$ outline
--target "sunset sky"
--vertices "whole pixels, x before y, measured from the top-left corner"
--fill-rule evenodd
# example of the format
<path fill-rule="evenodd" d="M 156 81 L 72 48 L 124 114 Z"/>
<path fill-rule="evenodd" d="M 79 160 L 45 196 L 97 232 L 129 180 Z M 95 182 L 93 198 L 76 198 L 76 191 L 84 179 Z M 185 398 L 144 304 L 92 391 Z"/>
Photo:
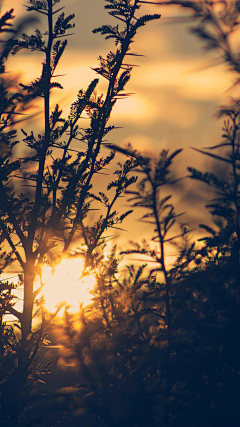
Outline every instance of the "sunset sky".
<path fill-rule="evenodd" d="M 208 68 L 209 61 L 217 57 L 217 52 L 204 52 L 202 43 L 188 32 L 191 23 L 170 23 L 169 17 L 186 16 L 186 11 L 176 8 L 148 5 L 141 7 L 141 13 L 161 13 L 161 19 L 150 23 L 140 30 L 132 47 L 132 51 L 146 56 L 131 59 L 131 62 L 137 65 L 133 70 L 131 79 L 126 90 L 135 94 L 118 102 L 112 114 L 110 123 L 123 127 L 109 134 L 109 142 L 125 145 L 128 141 L 137 149 L 156 155 L 163 148 L 175 149 L 184 148 L 183 152 L 176 159 L 173 171 L 178 177 L 186 175 L 186 167 L 191 166 L 206 170 L 212 168 L 212 163 L 209 159 L 194 152 L 189 146 L 201 148 L 217 143 L 221 135 L 221 124 L 214 117 L 218 105 L 225 104 L 233 93 L 227 92 L 233 81 L 233 74 L 227 73 L 225 64 Z M 67 0 L 60 5 L 66 5 L 65 14 L 75 13 L 75 24 L 74 35 L 68 38 L 67 49 L 59 66 L 57 74 L 67 74 L 58 79 L 64 87 L 63 91 L 55 91 L 53 103 L 58 101 L 67 116 L 70 103 L 75 100 L 78 90 L 87 87 L 91 80 L 96 77 L 96 73 L 90 68 L 98 65 L 97 58 L 99 54 L 105 56 L 110 49 L 115 50 L 112 42 L 97 34 L 92 33 L 93 28 L 116 21 L 108 15 L 103 0 Z M 210 217 L 204 207 L 207 197 L 199 184 L 189 180 L 184 180 L 178 186 L 175 201 L 177 211 L 188 211 L 183 220 L 194 226 Z M 26 84 L 40 75 L 42 56 L 23 51 L 8 61 L 8 72 L 21 72 L 21 81 Z M 26 11 L 20 0 L 2 2 L 2 11 L 14 7 L 16 17 L 26 16 Z M 30 125 L 39 128 L 41 121 L 38 114 L 31 121 Z M 98 94 L 103 93 L 106 86 L 104 81 L 99 81 Z M 138 234 L 138 238 L 144 237 L 147 228 L 141 225 L 141 230 Z M 137 211 L 133 217 L 138 218 L 142 212 Z M 134 238 L 131 232 L 128 238 Z"/>
<path fill-rule="evenodd" d="M 0 179 L 0 425 L 7 427 L 75 427 L 177 427 L 239 427 L 240 367 L 240 94 L 240 0 L 165 0 L 190 6 L 202 20 L 197 23 L 187 9 L 151 3 L 159 0 L 0 0 Z M 13 34 L 6 31 L 6 19 L 12 18 L 14 8 Z M 109 15 L 106 4 L 110 6 L 119 20 Z M 41 13 L 26 11 L 31 6 Z M 106 40 L 101 32 L 113 38 Z"/>

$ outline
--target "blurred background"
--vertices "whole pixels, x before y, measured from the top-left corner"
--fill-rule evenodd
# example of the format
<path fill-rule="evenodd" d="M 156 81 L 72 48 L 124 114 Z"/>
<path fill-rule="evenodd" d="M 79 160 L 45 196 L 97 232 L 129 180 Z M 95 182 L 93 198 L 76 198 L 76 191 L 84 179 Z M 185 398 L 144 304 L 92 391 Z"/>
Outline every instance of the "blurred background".
<path fill-rule="evenodd" d="M 204 51 L 202 42 L 189 32 L 189 27 L 194 23 L 186 11 L 179 8 L 144 4 L 141 9 L 141 13 L 160 13 L 162 18 L 149 24 L 140 31 L 132 46 L 132 51 L 143 56 L 131 57 L 130 62 L 135 65 L 127 89 L 132 95 L 117 102 L 109 123 L 121 128 L 113 131 L 108 136 L 108 142 L 123 146 L 129 142 L 138 150 L 155 156 L 164 148 L 172 150 L 183 147 L 183 151 L 176 159 L 173 166 L 173 177 L 187 177 L 187 165 L 203 170 L 216 170 L 216 165 L 212 160 L 194 151 L 191 147 L 200 148 L 213 145 L 221 139 L 221 122 L 214 117 L 218 106 L 226 104 L 234 92 L 230 89 L 235 77 L 226 70 L 225 64 L 211 66 L 217 58 L 217 53 Z M 66 117 L 68 115 L 70 103 L 74 101 L 79 89 L 85 89 L 97 74 L 91 69 L 98 65 L 98 55 L 105 56 L 110 50 L 115 48 L 110 40 L 106 40 L 98 34 L 93 34 L 91 30 L 107 23 L 117 24 L 104 8 L 105 0 L 69 0 L 61 3 L 66 14 L 75 13 L 75 23 L 74 34 L 68 38 L 68 46 L 58 69 L 58 80 L 63 86 L 65 90 L 57 90 L 53 93 L 52 104 L 59 103 Z M 185 178 L 174 186 L 174 200 L 177 213 L 186 212 L 181 221 L 196 229 L 193 234 L 194 239 L 199 237 L 198 223 L 207 223 L 211 219 L 205 205 L 211 197 L 208 189 L 200 184 Z M 25 50 L 7 60 L 7 73 L 18 74 L 19 82 L 26 83 L 40 76 L 42 56 Z M 123 233 L 118 240 L 120 247 L 127 240 L 137 238 L 138 242 L 149 233 L 149 227 L 135 221 L 142 213 L 136 210 L 125 222 L 124 226 L 128 234 Z M 29 112 L 32 117 L 20 126 L 27 130 L 42 131 L 42 100 L 38 100 Z M 14 7 L 15 17 L 19 19 L 27 14 L 26 9 L 20 1 L 3 0 L 1 4 L 2 12 Z M 97 95 L 104 93 L 106 86 L 104 79 L 100 78 Z M 37 24 L 38 29 L 44 28 L 44 15 L 43 20 Z M 124 161 L 124 156 L 118 155 L 118 160 Z M 28 27 L 26 33 L 31 33 L 32 28 Z M 104 178 L 99 185 L 104 188 Z M 34 11 L 28 14 L 34 17 Z"/>

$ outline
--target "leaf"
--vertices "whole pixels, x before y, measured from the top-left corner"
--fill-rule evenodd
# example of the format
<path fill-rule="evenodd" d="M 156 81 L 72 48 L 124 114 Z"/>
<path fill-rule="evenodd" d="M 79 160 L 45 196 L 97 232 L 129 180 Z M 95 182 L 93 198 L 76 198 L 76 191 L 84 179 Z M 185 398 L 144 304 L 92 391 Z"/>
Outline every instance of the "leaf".
<path fill-rule="evenodd" d="M 206 152 L 202 150 L 192 147 L 190 147 L 194 150 L 203 154 L 211 157 L 216 159 L 227 163 L 230 164 L 232 163 L 231 160 L 225 158 L 211 153 Z M 240 168 L 240 167 L 237 166 L 237 168 Z"/>

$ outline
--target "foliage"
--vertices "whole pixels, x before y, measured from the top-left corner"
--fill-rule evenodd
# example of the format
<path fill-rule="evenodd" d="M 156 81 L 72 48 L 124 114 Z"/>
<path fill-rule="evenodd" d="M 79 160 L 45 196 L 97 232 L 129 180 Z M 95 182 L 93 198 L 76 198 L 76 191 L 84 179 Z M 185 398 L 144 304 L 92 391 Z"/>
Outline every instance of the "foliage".
<path fill-rule="evenodd" d="M 202 172 L 191 167 L 188 168 L 192 179 L 203 182 L 215 190 L 216 197 L 207 206 L 214 217 L 217 217 L 216 223 L 218 230 L 210 229 L 204 225 L 200 226 L 210 232 L 211 236 L 204 239 L 206 243 L 206 247 L 211 251 L 215 249 L 218 257 L 224 255 L 231 255 L 233 262 L 232 267 L 238 277 L 239 265 L 240 236 L 239 231 L 239 139 L 238 131 L 240 122 L 239 117 L 239 99 L 232 99 L 229 105 L 220 107 L 217 116 L 219 118 L 226 117 L 222 129 L 222 140 L 219 144 L 203 149 L 194 149 L 197 151 L 217 161 L 224 166 L 224 178 L 211 172 Z M 221 55 L 214 64 L 226 62 L 230 70 L 234 72 L 236 76 L 234 86 L 238 86 L 240 69 L 239 60 L 239 54 L 236 50 L 231 40 L 235 32 L 238 31 L 240 10 L 238 1 L 229 2 L 225 1 L 222 2 L 205 0 L 200 2 L 196 1 L 177 1 L 160 2 L 161 4 L 170 5 L 177 5 L 190 10 L 197 23 L 195 26 L 191 27 L 191 31 L 206 42 L 205 49 L 216 49 Z"/>
<path fill-rule="evenodd" d="M 202 149 L 195 148 L 196 151 L 209 157 L 223 166 L 221 174 L 199 171 L 189 166 L 190 177 L 194 180 L 200 181 L 213 188 L 216 196 L 207 206 L 211 213 L 215 224 L 214 228 L 204 224 L 200 225 L 209 235 L 199 240 L 205 243 L 197 256 L 199 272 L 189 274 L 189 279 L 183 281 L 183 294 L 186 306 L 181 298 L 182 313 L 189 313 L 189 323 L 184 326 L 194 331 L 195 346 L 190 342 L 188 356 L 193 364 L 198 363 L 202 373 L 200 377 L 196 378 L 196 368 L 191 371 L 192 379 L 188 379 L 185 384 L 192 384 L 197 393 L 204 394 L 205 398 L 198 398 L 198 405 L 200 409 L 198 425 L 237 425 L 239 416 L 236 400 L 239 396 L 238 362 L 239 350 L 236 339 L 239 333 L 238 297 L 239 293 L 239 186 L 239 99 L 232 99 L 229 105 L 220 107 L 217 115 L 218 119 L 224 117 L 222 141 L 218 144 Z M 162 4 L 177 5 L 190 10 L 196 24 L 190 31 L 206 42 L 206 49 L 214 49 L 222 56 L 208 66 L 224 62 L 228 63 L 229 69 L 235 73 L 235 88 L 239 82 L 239 53 L 232 41 L 233 34 L 238 31 L 240 10 L 238 1 L 229 2 L 207 1 L 183 1 L 160 2 Z M 192 418 L 196 417 L 196 407 L 193 403 Z M 208 416 L 202 417 L 203 412 Z M 225 408 L 221 406 L 225 402 Z M 229 382 L 231 376 L 231 387 Z"/>
<path fill-rule="evenodd" d="M 141 0 L 105 0 L 105 10 L 119 22 L 116 26 L 104 25 L 94 31 L 115 42 L 116 50 L 99 57 L 99 66 L 93 70 L 108 83 L 105 95 L 97 93 L 98 79 L 94 79 L 85 90 L 79 90 L 76 101 L 70 106 L 69 116 L 64 118 L 59 104 L 50 112 L 50 99 L 52 90 L 63 87 L 55 81 L 55 71 L 67 45 L 66 38 L 73 27 L 73 15 L 66 16 L 58 0 L 29 0 L 26 10 L 41 13 L 48 23 L 47 32 L 36 31 L 30 35 L 25 32 L 18 39 L 9 24 L 13 16 L 11 10 L 0 19 L 0 30 L 11 30 L 3 45 L 0 58 L 2 78 L 0 88 L 2 94 L 0 132 L 1 143 L 0 186 L 1 272 L 6 271 L 11 264 L 19 266 L 19 280 L 24 289 L 24 303 L 22 312 L 15 307 L 15 287 L 9 278 L 0 282 L 0 352 L 1 418 L 3 426 L 91 426 L 172 427 L 176 426 L 225 427 L 239 425 L 239 252 L 240 248 L 239 211 L 239 101 L 235 100 L 219 109 L 218 117 L 227 117 L 224 123 L 222 141 L 213 147 L 194 149 L 225 166 L 225 176 L 188 168 L 192 180 L 202 182 L 216 190 L 216 198 L 207 204 L 216 225 L 199 225 L 208 235 L 197 245 L 192 241 L 191 231 L 175 208 L 170 190 L 178 181 L 171 176 L 172 163 L 181 150 L 172 153 L 163 148 L 157 158 L 139 153 L 129 145 L 125 149 L 105 140 L 115 127 L 107 124 L 116 101 L 129 95 L 125 91 L 132 69 L 126 58 L 132 54 L 130 47 L 139 29 L 151 20 L 159 19 L 159 15 L 139 15 Z M 76 242 L 80 245 L 79 253 L 85 258 L 85 276 L 92 270 L 96 278 L 92 304 L 74 316 L 66 306 L 63 322 L 53 322 L 57 313 L 47 313 L 39 296 L 42 284 L 36 290 L 33 286 L 38 275 L 42 280 L 42 267 L 49 262 L 54 266 L 63 256 L 71 254 Z M 196 22 L 193 32 L 207 42 L 207 47 L 221 53 L 221 61 L 227 61 L 233 71 L 239 73 L 239 54 L 233 51 L 229 39 L 239 26 L 239 2 L 179 1 L 160 2 L 159 4 L 179 5 L 192 11 Z M 44 56 L 40 76 L 16 93 L 8 85 L 4 76 L 5 61 L 10 53 L 16 54 L 23 49 L 39 52 Z M 129 248 L 118 254 L 115 247 L 107 257 L 103 252 L 107 240 L 106 229 L 121 229 L 122 220 L 134 210 L 141 207 L 143 212 L 140 221 L 149 225 L 152 234 L 151 241 L 131 242 Z M 16 155 L 16 132 L 11 128 L 16 114 L 23 104 L 36 97 L 42 98 L 44 107 L 44 133 L 39 135 L 22 129 L 22 158 Z M 96 192 L 93 179 L 102 175 L 119 152 L 127 157 L 126 161 L 117 163 L 116 170 L 103 190 Z M 124 194 L 128 194 L 130 207 L 120 214 L 116 210 L 116 203 Z M 69 376 L 66 387 L 57 386 L 62 379 L 58 366 L 63 366 Z M 128 263 L 123 270 L 123 260 L 131 254 L 144 261 L 134 265 Z M 58 344 L 59 349 L 47 347 L 46 330 L 53 344 Z M 14 315 L 13 327 L 4 321 L 6 314 Z M 44 385 L 44 375 L 51 372 L 53 380 Z M 37 329 L 33 329 L 33 316 L 40 318 Z M 169 262 L 169 247 L 175 251 Z M 81 117 L 87 118 L 87 126 L 82 125 Z M 94 221 L 89 214 L 94 210 Z"/>
<path fill-rule="evenodd" d="M 74 358 L 87 382 L 86 389 L 87 396 L 91 391 L 97 404 L 96 410 L 106 425 L 125 425 L 129 426 L 166 425 L 170 422 L 171 408 L 169 404 L 177 378 L 173 378 L 172 361 L 175 356 L 175 335 L 179 330 L 172 307 L 174 291 L 178 280 L 183 280 L 190 264 L 195 258 L 194 245 L 188 245 L 187 235 L 189 231 L 186 226 L 182 226 L 179 234 L 175 236 L 173 230 L 177 215 L 170 201 L 171 196 L 163 194 L 166 187 L 175 182 L 169 177 L 172 161 L 182 150 L 177 150 L 171 154 L 166 150 L 162 151 L 157 160 L 142 155 L 129 146 L 125 149 L 108 144 L 109 148 L 122 152 L 135 161 L 135 171 L 143 178 L 138 182 L 136 191 L 127 189 L 132 207 L 145 208 L 141 220 L 150 224 L 154 232 L 152 242 L 159 245 L 154 249 L 145 239 L 142 244 L 131 242 L 132 248 L 123 252 L 126 254 L 136 254 L 146 258 L 147 263 L 137 268 L 128 264 L 125 276 L 119 275 L 117 267 L 118 261 L 114 254 L 103 265 L 94 294 L 96 303 L 95 307 L 85 314 L 83 310 L 80 332 L 75 329 L 67 314 L 65 332 L 69 340 L 70 356 Z M 167 267 L 166 258 L 166 245 L 170 242 L 178 246 L 180 238 L 184 243 L 173 267 Z M 145 269 L 149 263 L 153 263 L 153 268 Z"/>
<path fill-rule="evenodd" d="M 106 425 L 125 425 L 204 426 L 237 426 L 239 422 L 239 344 L 239 172 L 239 100 L 233 100 L 229 106 L 220 107 L 218 117 L 228 116 L 223 128 L 223 141 L 213 147 L 194 149 L 226 165 L 224 178 L 210 172 L 202 172 L 189 167 L 190 177 L 216 189 L 216 198 L 207 205 L 214 218 L 216 229 L 204 224 L 199 225 L 210 235 L 201 239 L 203 246 L 196 249 L 188 237 L 188 227 L 183 224 L 179 236 L 165 237 L 173 227 L 177 215 L 168 195 L 162 193 L 163 185 L 169 184 L 168 173 L 172 160 L 177 153 L 169 155 L 165 149 L 157 160 L 145 157 L 128 147 L 125 149 L 108 144 L 112 148 L 136 160 L 136 171 L 144 177 L 137 185 L 137 190 L 127 192 L 134 207 L 143 207 L 145 211 L 142 220 L 154 227 L 153 241 L 158 242 L 159 250 L 153 249 L 148 242 L 132 243 L 133 248 L 124 252 L 145 256 L 147 261 L 154 262 L 157 268 L 151 269 L 147 279 L 140 280 L 143 286 L 141 297 L 135 290 L 135 282 L 131 286 L 133 314 L 128 312 L 125 330 L 131 325 L 131 332 L 136 331 L 140 345 L 131 347 L 131 355 L 135 355 L 135 364 L 132 372 L 132 358 L 126 353 L 120 375 L 118 370 L 114 371 L 114 378 L 108 379 L 109 367 L 106 355 L 102 362 L 100 355 L 95 359 L 90 356 L 88 370 L 98 384 L 98 390 L 88 388 L 97 399 L 99 388 L 101 392 L 98 402 L 106 410 L 107 418 L 114 413 L 108 389 L 112 385 L 116 391 L 123 378 L 128 378 L 128 396 L 133 402 L 130 412 L 134 409 L 137 419 L 125 418 L 124 405 L 125 392 L 116 398 L 118 419 L 103 418 Z M 208 48 L 218 49 L 222 54 L 221 61 L 227 61 L 232 70 L 239 73 L 239 54 L 231 51 L 229 39 L 238 27 L 239 2 L 225 2 L 171 1 L 167 4 L 178 4 L 193 11 L 194 16 L 199 21 L 193 32 L 206 40 Z M 117 330 L 119 342 L 115 338 L 116 331 L 113 313 L 117 312 L 119 296 L 126 293 L 126 278 L 113 283 L 110 310 L 108 312 L 108 296 L 98 299 L 98 309 L 102 315 L 101 321 L 97 316 L 97 323 L 104 331 L 104 344 L 101 338 L 94 343 L 101 346 L 101 355 L 113 348 L 120 356 L 122 347 L 121 332 Z M 140 326 L 144 324 L 146 303 L 151 302 L 148 330 L 138 330 L 139 325 L 131 323 L 135 309 L 133 304 L 139 297 L 140 301 L 135 318 L 140 319 Z M 77 348 L 88 355 L 94 345 L 85 343 L 85 333 L 88 329 L 85 325 L 77 336 Z M 172 243 L 179 254 L 172 268 L 166 266 L 166 243 Z M 147 408 L 141 403 L 141 407 L 135 408 L 135 394 L 131 394 L 140 379 L 146 386 L 143 390 L 138 386 L 137 402 L 147 402 Z M 122 321 L 126 302 L 124 298 L 120 312 Z M 147 336 L 149 340 L 147 355 L 144 345 Z M 130 266 L 128 284 L 134 277 Z M 116 366 L 117 358 L 112 358 L 111 368 Z M 142 277 L 143 267 L 138 270 L 138 280 Z M 84 370 L 81 359 L 77 354 L 80 369 Z M 102 379 L 98 377 L 99 373 L 108 371 Z M 147 415 L 147 420 L 141 412 L 142 407 Z M 109 290 L 109 284 L 105 281 L 105 289 Z M 160 316 L 156 324 L 154 315 Z M 125 376 L 125 366 L 130 369 Z M 144 368 L 147 356 L 148 368 Z M 126 336 L 123 344 L 129 342 Z M 133 377 L 136 368 L 137 378 Z M 106 387 L 103 378 L 107 378 Z M 132 336 L 131 342 L 136 343 Z M 107 312 L 110 318 L 105 318 Z"/>
<path fill-rule="evenodd" d="M 15 131 L 6 132 L 20 96 L 6 97 L 7 111 L 5 105 L 1 116 L 3 121 L 1 136 L 8 149 L 1 155 L 0 189 L 1 193 L 0 210 L 1 217 L 2 271 L 12 263 L 19 265 L 23 289 L 23 311 L 17 310 L 9 295 L 9 286 L 2 296 L 2 315 L 9 313 L 16 319 L 15 326 L 20 332 L 16 345 L 9 356 L 15 360 L 13 369 L 7 374 L 2 383 L 2 418 L 6 424 L 17 425 L 24 403 L 26 388 L 29 384 L 29 373 L 33 379 L 33 364 L 44 336 L 44 331 L 53 317 L 47 314 L 38 297 L 42 287 L 34 288 L 36 278 L 41 276 L 42 267 L 52 256 L 59 260 L 59 254 L 51 255 L 58 244 L 60 251 L 60 258 L 68 253 L 72 242 L 76 239 L 82 239 L 83 245 L 81 253 L 86 257 L 86 265 L 96 266 L 101 253 L 98 247 L 102 247 L 105 241 L 104 233 L 107 228 L 118 226 L 131 211 L 119 214 L 113 209 L 116 201 L 137 178 L 128 175 L 134 166 L 131 160 L 118 166 L 116 179 L 109 184 L 107 189 L 113 196 L 102 193 L 96 195 L 92 190 L 92 180 L 95 175 L 100 175 L 114 157 L 114 152 L 106 155 L 102 152 L 103 142 L 106 136 L 114 127 L 107 125 L 111 112 L 118 98 L 126 96 L 123 92 L 130 77 L 132 67 L 124 61 L 137 30 L 147 22 L 159 18 L 159 15 L 149 15 L 136 18 L 135 13 L 140 7 L 139 1 L 110 1 L 113 14 L 118 15 L 119 8 L 124 27 L 120 37 L 117 31 L 113 34 L 117 47 L 116 52 L 110 52 L 106 59 L 100 57 L 100 66 L 95 71 L 108 80 L 108 86 L 105 96 L 96 94 L 98 79 L 94 79 L 85 90 L 80 90 L 76 101 L 71 105 L 68 119 L 62 118 L 62 111 L 58 105 L 50 112 L 50 98 L 53 88 L 62 89 L 62 85 L 54 80 L 56 68 L 66 48 L 67 40 L 62 40 L 74 26 L 72 22 L 74 15 L 66 16 L 61 7 L 57 9 L 59 0 L 45 0 L 39 1 L 29 0 L 26 11 L 34 11 L 44 16 L 47 20 L 47 30 L 43 33 L 37 28 L 32 36 L 24 33 L 18 38 L 11 38 L 5 43 L 3 52 L 16 54 L 23 49 L 42 53 L 43 57 L 41 75 L 28 85 L 20 84 L 26 99 L 43 98 L 44 112 L 44 133 L 36 135 L 33 131 L 29 133 L 22 129 L 23 137 L 21 144 L 23 156 L 17 157 L 14 150 L 16 144 Z M 88 222 L 88 215 L 93 202 L 98 202 L 103 209 L 92 227 Z M 1 330 L 3 337 L 14 336 L 14 330 L 10 331 L 4 323 Z M 1 19 L 1 26 L 6 28 L 12 15 L 12 10 Z M 35 314 L 41 315 L 38 329 L 33 330 L 32 323 Z M 88 118 L 88 125 L 82 128 L 79 121 L 83 114 Z M 94 31 L 109 34 L 112 30 L 111 25 Z M 79 142 L 77 150 L 70 148 L 74 140 Z M 3 351 L 7 353 L 8 344 L 3 344 Z M 3 91 L 3 99 L 8 95 Z M 122 10 L 120 4 L 125 4 Z"/>

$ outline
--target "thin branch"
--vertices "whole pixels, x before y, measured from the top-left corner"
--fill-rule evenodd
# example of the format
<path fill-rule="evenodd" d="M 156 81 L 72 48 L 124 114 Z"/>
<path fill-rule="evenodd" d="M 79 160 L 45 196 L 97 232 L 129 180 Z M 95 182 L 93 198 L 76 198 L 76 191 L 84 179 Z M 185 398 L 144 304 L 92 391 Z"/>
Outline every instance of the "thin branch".
<path fill-rule="evenodd" d="M 25 250 L 26 250 L 26 238 L 18 223 L 14 214 L 13 215 L 12 207 L 7 199 L 7 198 L 3 184 L 1 180 L 0 181 L 0 190 L 2 201 L 1 201 L 3 206 L 6 211 L 9 218 L 14 227 L 17 234 Z"/>
<path fill-rule="evenodd" d="M 11 314 L 13 315 L 21 321 L 22 317 L 22 313 L 13 308 L 11 305 L 7 305 L 6 307 L 6 311 L 7 311 Z"/>
<path fill-rule="evenodd" d="M 16 248 L 2 220 L 0 218 L 0 225 L 3 231 L 3 233 L 10 246 L 15 254 L 18 261 L 23 269 L 24 269 L 24 265 L 25 265 L 19 253 Z"/>

